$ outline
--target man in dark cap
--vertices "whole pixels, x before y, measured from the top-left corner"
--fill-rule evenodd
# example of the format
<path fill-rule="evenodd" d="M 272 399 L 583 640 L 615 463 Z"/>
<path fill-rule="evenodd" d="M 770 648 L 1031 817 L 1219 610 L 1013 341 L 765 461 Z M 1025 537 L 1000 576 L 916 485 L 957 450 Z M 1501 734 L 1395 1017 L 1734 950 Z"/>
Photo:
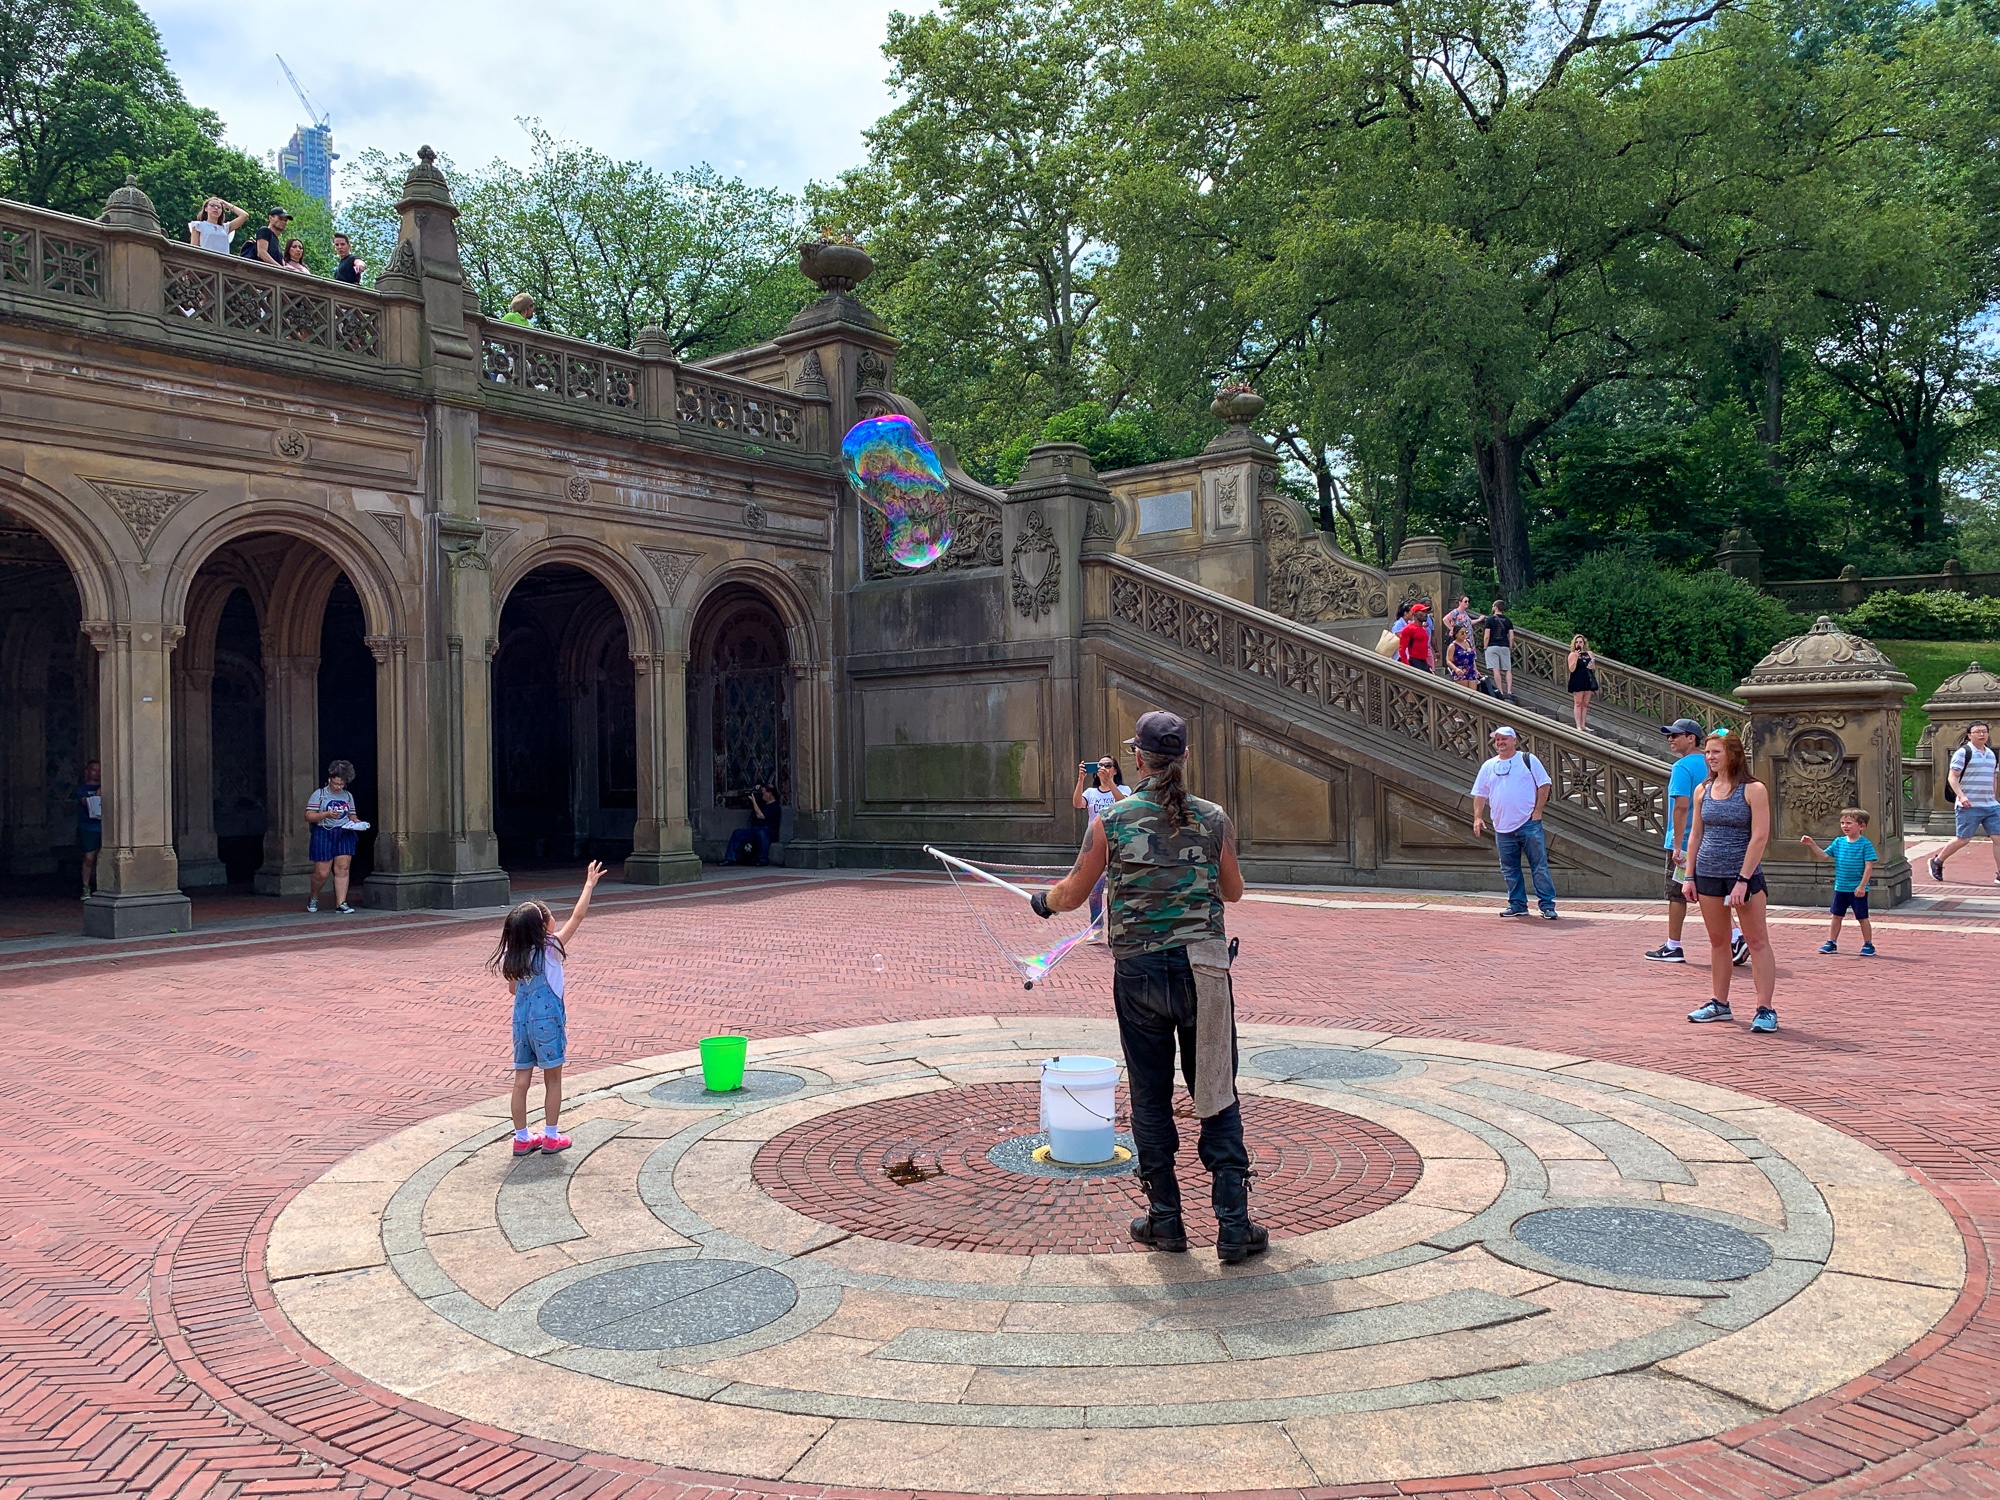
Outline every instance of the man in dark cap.
<path fill-rule="evenodd" d="M 290 215 L 281 205 L 267 210 L 267 226 L 255 232 L 245 243 L 240 253 L 243 257 L 276 267 L 282 267 L 285 260 L 284 241 Z"/>
<path fill-rule="evenodd" d="M 1115 961 L 1114 1002 L 1128 1074 L 1133 1134 L 1149 1211 L 1130 1225 L 1133 1240 L 1161 1251 L 1185 1252 L 1188 1243 L 1175 1164 L 1180 1139 L 1171 1112 L 1176 1051 L 1200 1122 L 1199 1156 L 1211 1175 L 1219 1260 L 1231 1265 L 1268 1250 L 1268 1232 L 1249 1217 L 1249 1161 L 1235 1088 L 1236 1040 L 1222 904 L 1240 900 L 1244 889 L 1231 821 L 1220 806 L 1189 795 L 1183 778 L 1189 731 L 1180 716 L 1155 710 L 1140 717 L 1131 741 L 1143 778 L 1130 795 L 1093 819 L 1081 856 L 1062 882 L 1033 900 L 1041 916 L 1080 907 L 1103 875 L 1109 941 Z"/>

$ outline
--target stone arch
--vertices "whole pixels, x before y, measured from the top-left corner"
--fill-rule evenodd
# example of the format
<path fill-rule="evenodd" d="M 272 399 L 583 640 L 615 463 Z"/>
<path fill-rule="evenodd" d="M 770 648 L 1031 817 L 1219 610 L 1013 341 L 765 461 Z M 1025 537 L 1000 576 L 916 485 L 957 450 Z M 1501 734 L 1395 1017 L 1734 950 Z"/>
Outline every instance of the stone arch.
<path fill-rule="evenodd" d="M 607 591 L 620 610 L 632 651 L 648 655 L 659 650 L 658 612 L 641 577 L 616 550 L 590 539 L 571 537 L 552 537 L 506 549 L 507 559 L 494 573 L 493 596 L 496 619 L 516 586 L 537 569 L 552 565 L 569 565 L 589 575 Z"/>
<path fill-rule="evenodd" d="M 78 592 L 84 620 L 129 620 L 134 602 L 116 557 L 113 540 L 81 519 L 78 505 L 41 483 L 17 472 L 0 475 L 0 512 L 10 512 L 37 530 L 63 558 Z"/>
<path fill-rule="evenodd" d="M 825 661 L 819 623 L 814 603 L 791 572 L 761 558 L 732 558 L 701 577 L 693 601 L 683 614 L 683 635 L 679 645 L 684 654 L 696 650 L 696 625 L 713 598 L 731 586 L 748 588 L 766 597 L 786 627 L 791 661 L 801 670 L 816 667 Z"/>
<path fill-rule="evenodd" d="M 369 634 L 389 638 L 407 637 L 409 629 L 396 575 L 397 567 L 366 533 L 300 501 L 261 498 L 217 513 L 190 532 L 168 563 L 162 603 L 162 618 L 173 623 L 182 620 L 196 575 L 213 554 L 227 544 L 260 533 L 276 533 L 309 543 L 332 562 L 337 573 L 345 575 L 361 602 Z M 285 598 L 282 587 L 273 586 L 272 598 Z"/>

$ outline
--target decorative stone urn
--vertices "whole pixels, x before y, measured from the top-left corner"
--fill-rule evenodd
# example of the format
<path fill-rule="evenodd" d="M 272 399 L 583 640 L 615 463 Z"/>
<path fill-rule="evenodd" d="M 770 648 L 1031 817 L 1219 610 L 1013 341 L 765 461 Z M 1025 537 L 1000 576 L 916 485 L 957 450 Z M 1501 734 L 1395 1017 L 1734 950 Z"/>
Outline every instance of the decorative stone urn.
<path fill-rule="evenodd" d="M 1955 819 L 1948 779 L 1950 758 L 1964 740 L 1966 729 L 1974 723 L 2000 724 L 2000 675 L 1973 660 L 1965 670 L 1945 680 L 1924 706 L 1928 721 L 1916 754 L 1930 763 L 1930 776 L 1918 778 L 1919 806 L 1911 821 L 1912 828 L 1947 834 L 1953 832 Z"/>
<path fill-rule="evenodd" d="M 1734 526 L 1725 532 L 1720 546 L 1713 557 L 1718 568 L 1755 585 L 1762 584 L 1761 562 L 1763 551 L 1749 531 L 1742 526 Z"/>
<path fill-rule="evenodd" d="M 1912 879 L 1903 848 L 1901 710 L 1913 687 L 1907 677 L 1867 639 L 1843 632 L 1823 615 L 1809 632 L 1778 644 L 1735 690 L 1751 712 L 1747 744 L 1752 772 L 1770 788 L 1773 810 L 1772 833 L 1763 864 L 1773 901 L 1822 904 L 1831 894 L 1830 863 L 1814 859 L 1799 841 L 1806 833 L 1823 843 L 1839 834 L 1838 816 L 1843 807 L 1860 807 L 1869 813 L 1868 834 L 1880 854 L 1872 892 L 1883 907 L 1908 899 Z"/>
<path fill-rule="evenodd" d="M 1211 413 L 1234 426 L 1246 426 L 1257 418 L 1265 408 L 1266 402 L 1247 382 L 1230 382 L 1221 386 L 1211 404 Z"/>
<path fill-rule="evenodd" d="M 872 274 L 875 265 L 862 247 L 852 242 L 824 238 L 800 245 L 799 262 L 803 274 L 824 292 L 848 292 Z"/>

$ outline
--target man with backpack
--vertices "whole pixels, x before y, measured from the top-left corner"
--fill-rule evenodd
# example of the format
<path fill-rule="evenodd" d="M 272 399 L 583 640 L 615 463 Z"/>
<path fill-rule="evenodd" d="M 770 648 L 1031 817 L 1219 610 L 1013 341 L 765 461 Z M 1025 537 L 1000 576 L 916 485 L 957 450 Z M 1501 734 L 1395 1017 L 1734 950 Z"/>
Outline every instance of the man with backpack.
<path fill-rule="evenodd" d="M 1990 726 L 1982 721 L 1969 726 L 1966 735 L 1948 762 L 1948 784 L 1953 795 L 1955 814 L 1955 837 L 1929 859 L 1929 870 L 1934 880 L 1944 881 L 1945 862 L 1979 836 L 1988 836 L 1995 860 L 1996 882 L 2000 882 L 2000 798 L 1996 798 L 1996 755 L 1990 744 Z"/>

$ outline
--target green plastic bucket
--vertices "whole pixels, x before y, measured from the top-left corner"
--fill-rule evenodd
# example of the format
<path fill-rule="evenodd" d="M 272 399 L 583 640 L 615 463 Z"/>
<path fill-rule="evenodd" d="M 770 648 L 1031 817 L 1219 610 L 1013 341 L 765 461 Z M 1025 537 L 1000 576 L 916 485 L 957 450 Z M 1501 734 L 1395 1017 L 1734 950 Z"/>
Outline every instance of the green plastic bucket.
<path fill-rule="evenodd" d="M 747 1036 L 725 1035 L 700 1039 L 699 1047 L 705 1090 L 715 1094 L 736 1091 L 742 1087 L 747 1055 Z"/>

